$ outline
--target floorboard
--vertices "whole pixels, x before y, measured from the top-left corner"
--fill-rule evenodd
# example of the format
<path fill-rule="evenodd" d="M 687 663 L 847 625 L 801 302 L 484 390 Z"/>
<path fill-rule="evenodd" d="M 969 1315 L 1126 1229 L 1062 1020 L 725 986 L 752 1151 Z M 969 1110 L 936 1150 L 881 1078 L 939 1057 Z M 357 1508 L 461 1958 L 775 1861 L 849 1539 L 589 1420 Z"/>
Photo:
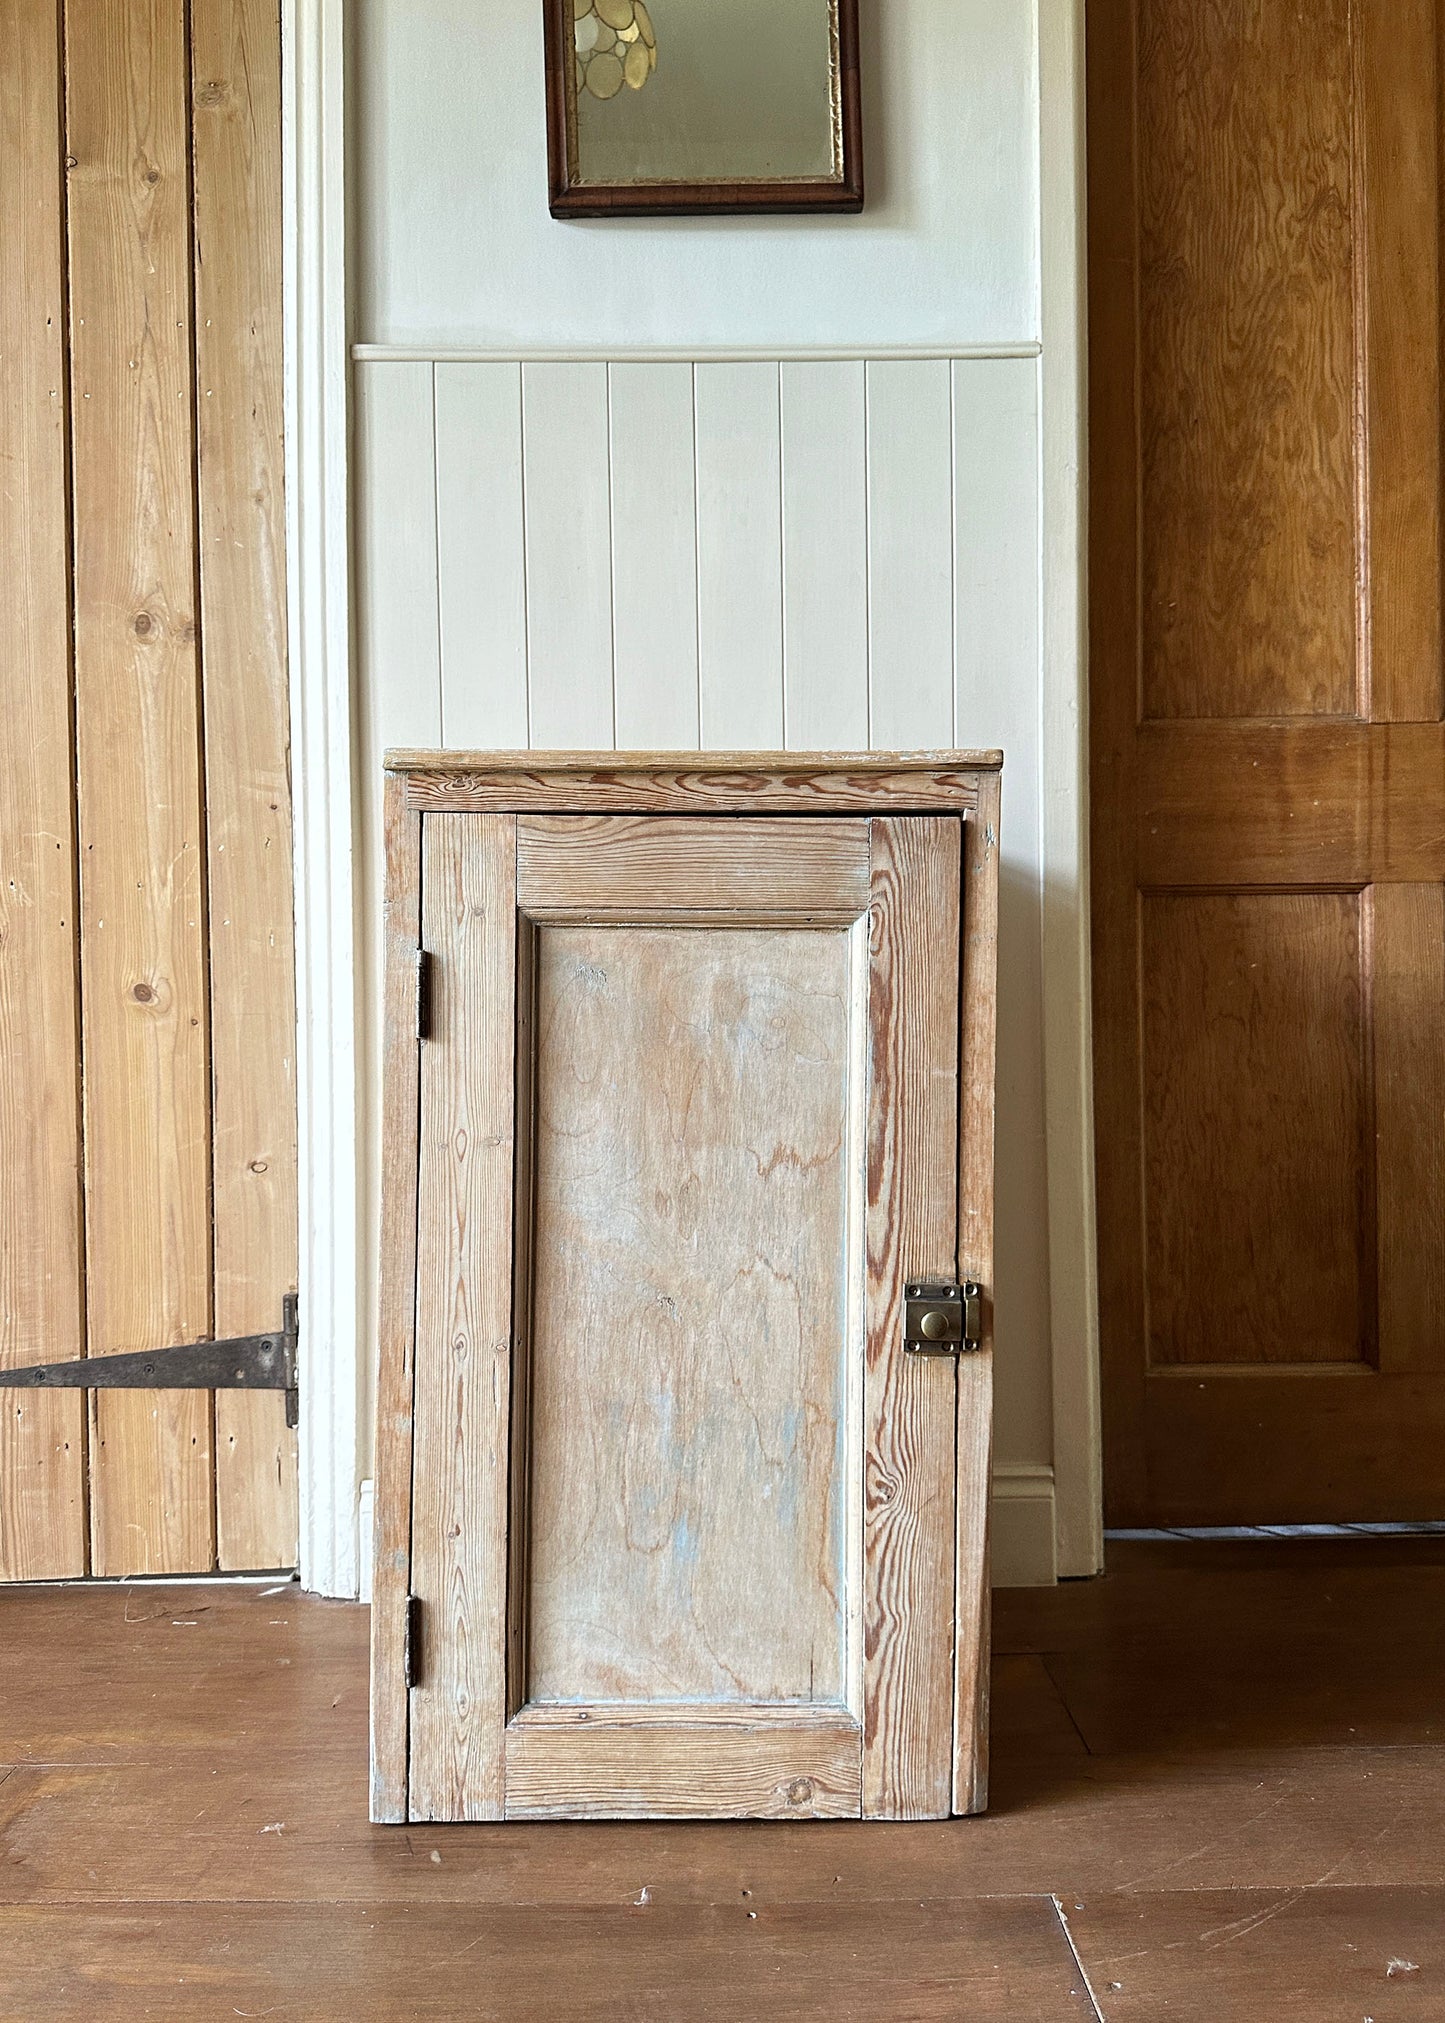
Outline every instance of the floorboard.
<path fill-rule="evenodd" d="M 953 2023 L 962 2015 L 983 2023 L 1081 2023 L 1092 2011 L 1051 1901 L 994 1898 L 830 1906 L 627 1903 L 598 1908 L 433 1904 L 424 1906 L 119 1904 L 84 1909 L 33 1907 L 0 1910 L 0 1949 L 10 2014 L 55 2020 L 254 2016 L 321 2023 L 394 2023 L 397 2018 L 555 2018 L 577 2023 L 735 2022 L 742 2017 L 798 2018 L 800 2023 L 875 2023 L 881 2015 Z"/>
<path fill-rule="evenodd" d="M 1445 1751 L 1437 1718 L 1445 1698 L 1445 1540 L 1284 1541 L 1134 1541 L 1114 1546 L 1102 1581 L 997 1597 L 993 1805 L 985 1818 L 934 1825 L 579 1825 L 374 1828 L 366 1820 L 366 1611 L 302 1596 L 293 1585 L 133 1585 L 0 1590 L 0 2018 L 278 2017 L 729 2018 L 1055 2018 L 1331 2021 L 1445 2014 Z M 1095 1987 L 1091 2007 L 1069 1938 Z"/>
<path fill-rule="evenodd" d="M 1070 1928 L 1106 2023 L 1255 2023 L 1397 2023 L 1435 2023 L 1445 2012 L 1445 1890 L 1395 1887 L 1377 1889 L 1181 1891 L 1090 1897 L 1064 1906 Z"/>

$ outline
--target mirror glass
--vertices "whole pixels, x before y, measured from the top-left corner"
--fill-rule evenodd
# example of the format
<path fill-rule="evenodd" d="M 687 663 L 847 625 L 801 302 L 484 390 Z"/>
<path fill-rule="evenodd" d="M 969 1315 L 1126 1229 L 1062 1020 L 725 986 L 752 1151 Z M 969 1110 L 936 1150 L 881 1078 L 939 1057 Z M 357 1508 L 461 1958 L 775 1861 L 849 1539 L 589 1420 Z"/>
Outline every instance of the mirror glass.
<path fill-rule="evenodd" d="M 575 181 L 595 185 L 816 181 L 842 178 L 837 0 L 572 0 L 574 48 L 568 94 Z"/>

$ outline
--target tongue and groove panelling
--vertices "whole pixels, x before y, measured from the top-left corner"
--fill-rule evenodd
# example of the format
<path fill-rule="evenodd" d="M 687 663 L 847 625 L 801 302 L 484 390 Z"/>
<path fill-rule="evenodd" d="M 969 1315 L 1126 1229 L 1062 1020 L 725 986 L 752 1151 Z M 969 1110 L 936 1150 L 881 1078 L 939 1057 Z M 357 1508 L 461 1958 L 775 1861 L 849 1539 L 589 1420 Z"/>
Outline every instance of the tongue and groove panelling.
<path fill-rule="evenodd" d="M 1048 1334 L 1040 952 L 1038 373 L 1037 357 L 466 357 L 360 355 L 354 367 L 357 602 L 368 918 L 378 910 L 380 757 L 387 746 L 821 749 L 1000 743 L 1005 749 L 999 1063 L 998 1221 L 999 1447 L 1005 1470 L 1033 1460 Z"/>
<path fill-rule="evenodd" d="M 1036 742 L 1038 627 L 1036 359 L 909 359 L 637 361 L 360 359 L 356 369 L 359 628 L 371 726 L 384 742 L 463 746 L 904 747 L 1010 735 L 1010 755 L 1031 760 Z"/>

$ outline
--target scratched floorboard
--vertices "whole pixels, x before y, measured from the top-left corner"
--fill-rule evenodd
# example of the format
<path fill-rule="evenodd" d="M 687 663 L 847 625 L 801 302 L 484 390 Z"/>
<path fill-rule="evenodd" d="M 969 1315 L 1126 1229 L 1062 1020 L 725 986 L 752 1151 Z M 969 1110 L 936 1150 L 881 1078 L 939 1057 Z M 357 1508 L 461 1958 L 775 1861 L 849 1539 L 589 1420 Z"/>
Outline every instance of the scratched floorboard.
<path fill-rule="evenodd" d="M 1253 2019 L 1445 2019 L 1445 1756 L 1439 1715 L 1445 1700 L 1445 1540 L 1118 1544 L 1103 1581 L 998 1597 L 994 1806 L 987 1818 L 940 1825 L 371 1828 L 365 1818 L 365 1616 L 361 1609 L 248 1586 L 0 1590 L 0 2017 L 417 2016 L 697 2018 L 954 2018 Z M 1055 1897 L 1096 1992 L 1091 2010 Z"/>

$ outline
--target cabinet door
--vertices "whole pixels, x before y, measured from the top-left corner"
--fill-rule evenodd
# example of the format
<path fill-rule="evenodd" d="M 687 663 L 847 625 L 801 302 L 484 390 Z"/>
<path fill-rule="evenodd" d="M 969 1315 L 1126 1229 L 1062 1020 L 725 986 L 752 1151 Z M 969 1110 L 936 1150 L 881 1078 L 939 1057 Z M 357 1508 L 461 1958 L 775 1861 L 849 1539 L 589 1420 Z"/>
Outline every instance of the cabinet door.
<path fill-rule="evenodd" d="M 953 1356 L 904 1353 L 904 1281 L 958 1272 L 962 823 L 956 816 L 842 820 L 438 814 L 421 821 L 421 926 L 432 969 L 430 1027 L 420 1060 L 408 1811 L 416 1819 L 718 1815 L 930 1817 L 953 1809 L 959 1365 Z M 975 1672 L 982 1643 L 981 1579 L 968 1582 L 963 1628 Z"/>

